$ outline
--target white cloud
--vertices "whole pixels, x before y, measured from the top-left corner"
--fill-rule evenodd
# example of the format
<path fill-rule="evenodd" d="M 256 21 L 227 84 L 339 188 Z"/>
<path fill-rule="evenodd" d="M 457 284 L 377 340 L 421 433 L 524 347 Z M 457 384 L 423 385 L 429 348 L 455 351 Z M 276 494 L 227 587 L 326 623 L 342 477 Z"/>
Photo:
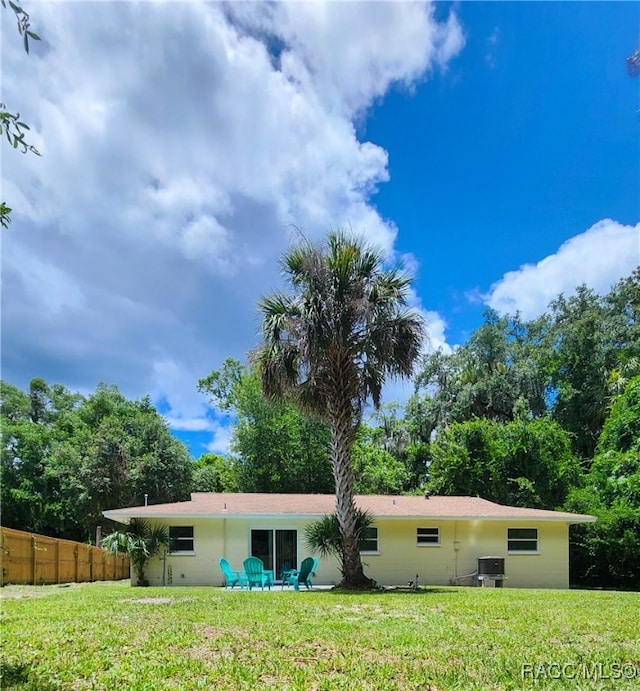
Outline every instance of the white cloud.
<path fill-rule="evenodd" d="M 448 343 L 445 335 L 446 321 L 436 312 L 419 309 L 417 310 L 424 320 L 427 337 L 423 349 L 423 356 L 439 350 L 446 354 L 450 354 L 453 350 L 452 346 Z M 404 406 L 413 394 L 415 389 L 413 379 L 396 379 L 388 380 L 384 387 L 381 398 L 383 403 L 389 403 L 394 402 Z"/>
<path fill-rule="evenodd" d="M 633 226 L 623 225 L 607 218 L 595 224 L 585 232 L 575 236 L 564 243 L 555 254 L 546 257 L 536 264 L 528 264 L 505 274 L 501 280 L 493 284 L 485 302 L 500 313 L 514 313 L 519 310 L 524 319 L 535 318 L 545 311 L 550 301 L 562 293 L 568 296 L 574 293 L 576 287 L 584 283 L 599 294 L 606 294 L 615 282 L 628 275 L 640 264 L 640 223 Z"/>
<path fill-rule="evenodd" d="M 408 86 L 423 76 L 425 70 L 442 67 L 461 50 L 464 44 L 464 36 L 456 14 L 452 11 L 444 23 L 434 21 L 434 5 L 417 2 L 392 3 L 388 2 L 285 2 L 264 4 L 257 13 L 249 3 L 231 3 L 230 11 L 235 21 L 247 30 L 278 38 L 284 44 L 279 60 L 283 72 L 289 79 L 302 83 L 312 82 L 319 98 L 333 110 L 351 116 L 370 105 L 373 100 L 385 94 L 391 84 L 398 82 Z"/>
<path fill-rule="evenodd" d="M 447 324 L 445 320 L 438 312 L 426 309 L 419 295 L 418 295 L 412 287 L 409 292 L 408 303 L 422 318 L 425 329 L 425 340 L 423 346 L 423 354 L 428 354 L 440 350 L 447 354 L 452 352 L 452 347 L 447 341 L 445 333 Z M 415 275 L 418 267 L 417 262 L 412 254 L 404 254 L 402 258 L 405 271 L 410 275 Z"/>
<path fill-rule="evenodd" d="M 217 428 L 216 422 L 206 417 L 187 418 L 185 417 L 174 417 L 170 415 L 164 415 L 165 419 L 170 429 L 175 431 L 198 432 L 214 432 Z"/>
<path fill-rule="evenodd" d="M 426 336 L 423 346 L 422 355 L 427 355 L 439 350 L 446 354 L 450 354 L 453 350 L 452 346 L 447 342 L 446 333 L 446 322 L 442 316 L 434 311 L 424 309 L 418 296 L 412 291 L 410 298 L 410 304 L 422 318 L 425 328 Z M 414 392 L 414 382 L 410 379 L 402 379 L 396 378 L 387 382 L 383 388 L 381 399 L 383 403 L 397 402 L 403 407 Z M 412 255 L 405 255 L 402 260 L 408 272 L 412 273 L 410 268 L 414 261 Z"/>
<path fill-rule="evenodd" d="M 225 426 L 218 423 L 213 431 L 214 433 L 213 439 L 206 445 L 207 450 L 211 453 L 227 455 L 230 451 L 233 429 L 231 426 Z"/>
<path fill-rule="evenodd" d="M 373 142 L 359 141 L 353 121 L 396 82 L 408 87 L 445 63 L 462 48 L 463 36 L 454 13 L 443 24 L 435 21 L 431 5 L 420 3 L 191 3 L 40 3 L 32 9 L 32 24 L 43 38 L 26 57 L 12 22 L 2 22 L 3 99 L 32 125 L 30 139 L 44 155 L 40 157 L 3 152 L 2 189 L 14 211 L 12 229 L 3 237 L 3 377 L 22 387 L 36 374 L 81 390 L 92 390 L 99 380 L 117 384 L 129 396 L 148 394 L 167 403 L 172 425 L 193 428 L 203 424 L 223 446 L 226 430 L 207 420 L 206 406 L 195 390 L 196 382 L 231 356 L 242 359 L 257 340 L 256 298 L 279 283 L 277 262 L 294 223 L 313 239 L 335 227 L 350 226 L 392 253 L 397 227 L 380 216 L 370 201 L 378 185 L 388 180 L 387 152 Z"/>
<path fill-rule="evenodd" d="M 432 353 L 439 350 L 446 354 L 452 353 L 452 347 L 447 341 L 445 333 L 446 327 L 446 322 L 437 312 L 431 311 L 422 313 L 427 326 L 427 333 L 429 338 L 426 349 L 426 353 Z"/>

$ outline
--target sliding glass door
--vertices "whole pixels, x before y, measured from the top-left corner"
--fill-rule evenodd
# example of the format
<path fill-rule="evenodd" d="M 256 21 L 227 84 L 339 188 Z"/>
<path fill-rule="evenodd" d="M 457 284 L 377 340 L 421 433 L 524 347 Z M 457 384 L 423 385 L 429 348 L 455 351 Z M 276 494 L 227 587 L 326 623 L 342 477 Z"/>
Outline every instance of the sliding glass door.
<path fill-rule="evenodd" d="M 297 568 L 297 530 L 253 529 L 251 533 L 251 555 L 259 558 L 263 561 L 265 569 L 273 570 L 275 578 L 280 578 L 283 569 Z"/>

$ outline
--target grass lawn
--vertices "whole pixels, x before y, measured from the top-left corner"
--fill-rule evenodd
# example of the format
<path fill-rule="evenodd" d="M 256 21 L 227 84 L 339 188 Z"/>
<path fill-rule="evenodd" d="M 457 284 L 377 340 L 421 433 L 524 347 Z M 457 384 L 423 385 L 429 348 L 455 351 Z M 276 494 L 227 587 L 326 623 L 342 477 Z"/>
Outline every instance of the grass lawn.
<path fill-rule="evenodd" d="M 640 593 L 463 588 L 438 588 L 376 594 L 350 594 L 322 591 L 227 592 L 217 588 L 134 588 L 123 582 L 59 586 L 26 587 L 10 586 L 2 589 L 2 687 L 42 691 L 57 689 L 151 690 L 160 689 L 396 689 L 400 690 L 489 689 L 640 689 Z"/>

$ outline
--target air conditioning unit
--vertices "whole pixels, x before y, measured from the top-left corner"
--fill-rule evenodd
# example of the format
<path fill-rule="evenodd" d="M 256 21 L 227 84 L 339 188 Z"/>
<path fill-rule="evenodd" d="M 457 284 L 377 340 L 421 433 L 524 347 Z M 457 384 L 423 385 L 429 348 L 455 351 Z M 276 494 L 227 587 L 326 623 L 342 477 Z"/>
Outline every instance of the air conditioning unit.
<path fill-rule="evenodd" d="M 484 557 L 479 557 L 477 561 L 477 580 L 482 587 L 503 587 L 503 582 L 506 578 L 505 573 L 504 557 L 486 556 Z"/>

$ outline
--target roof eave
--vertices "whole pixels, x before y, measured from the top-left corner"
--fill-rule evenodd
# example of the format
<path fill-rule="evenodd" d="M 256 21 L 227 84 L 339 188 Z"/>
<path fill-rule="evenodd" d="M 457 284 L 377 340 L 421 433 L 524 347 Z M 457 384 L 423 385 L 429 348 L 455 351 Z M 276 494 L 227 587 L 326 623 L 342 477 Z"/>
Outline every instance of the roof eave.
<path fill-rule="evenodd" d="M 128 523 L 131 518 L 139 517 L 165 519 L 172 518 L 231 518 L 257 520 L 285 520 L 315 520 L 322 517 L 323 513 L 309 514 L 291 514 L 279 513 L 275 514 L 257 513 L 253 514 L 245 513 L 227 513 L 170 511 L 162 513 L 144 511 L 145 507 L 140 507 L 140 512 L 132 509 L 122 510 L 109 510 L 102 512 L 106 518 L 123 523 Z M 585 515 L 562 515 L 554 516 L 518 515 L 505 515 L 501 516 L 489 515 L 467 515 L 445 516 L 437 515 L 417 514 L 415 515 L 377 515 L 377 519 L 392 520 L 470 521 L 507 521 L 548 522 L 574 524 L 591 523 L 597 520 L 597 516 Z"/>

